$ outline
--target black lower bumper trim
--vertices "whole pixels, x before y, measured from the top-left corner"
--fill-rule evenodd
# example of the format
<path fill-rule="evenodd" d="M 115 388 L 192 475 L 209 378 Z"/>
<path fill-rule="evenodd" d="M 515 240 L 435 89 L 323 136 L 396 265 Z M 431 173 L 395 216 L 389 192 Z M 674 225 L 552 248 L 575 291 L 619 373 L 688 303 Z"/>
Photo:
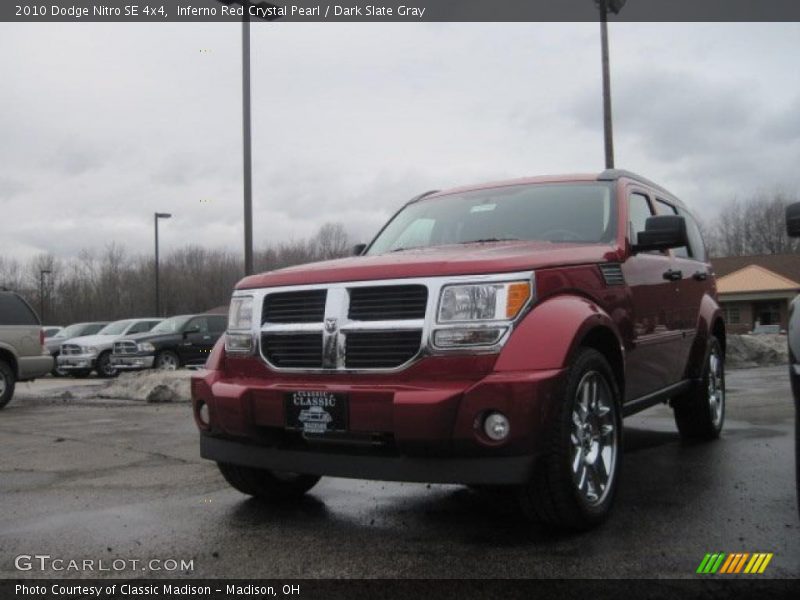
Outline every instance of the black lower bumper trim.
<path fill-rule="evenodd" d="M 522 456 L 479 458 L 423 458 L 400 456 L 370 456 L 304 451 L 282 450 L 214 437 L 201 432 L 201 457 L 218 462 L 275 470 L 336 477 L 392 481 L 494 485 L 521 484 L 527 482 L 530 478 L 535 457 L 527 455 Z"/>

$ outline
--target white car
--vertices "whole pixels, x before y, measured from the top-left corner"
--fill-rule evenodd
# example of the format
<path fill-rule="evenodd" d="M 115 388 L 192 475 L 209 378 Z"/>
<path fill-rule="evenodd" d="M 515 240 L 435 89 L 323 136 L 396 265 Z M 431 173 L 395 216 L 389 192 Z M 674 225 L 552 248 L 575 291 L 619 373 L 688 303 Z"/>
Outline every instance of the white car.
<path fill-rule="evenodd" d="M 74 338 L 61 345 L 60 353 L 57 359 L 58 369 L 75 377 L 86 377 L 95 369 L 100 377 L 113 377 L 117 375 L 117 371 L 110 362 L 114 342 L 121 337 L 134 334 L 148 332 L 163 319 L 145 318 L 143 319 L 130 319 L 113 322 L 107 325 L 95 335 Z"/>

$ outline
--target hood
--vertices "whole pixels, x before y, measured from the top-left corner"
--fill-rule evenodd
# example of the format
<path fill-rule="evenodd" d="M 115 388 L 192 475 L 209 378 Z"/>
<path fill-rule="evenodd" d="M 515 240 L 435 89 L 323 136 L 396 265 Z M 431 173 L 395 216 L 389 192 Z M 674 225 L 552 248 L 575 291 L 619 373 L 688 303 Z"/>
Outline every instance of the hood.
<path fill-rule="evenodd" d="M 81 346 L 99 346 L 112 344 L 119 336 L 117 335 L 91 335 L 89 336 L 83 336 L 69 339 L 62 342 Z"/>
<path fill-rule="evenodd" d="M 267 287 L 355 281 L 484 274 L 524 271 L 549 267 L 597 263 L 619 260 L 619 251 L 612 245 L 514 241 L 508 242 L 478 243 L 428 247 L 372 256 L 360 256 L 300 265 L 248 277 L 239 282 L 236 289 L 247 289 Z"/>

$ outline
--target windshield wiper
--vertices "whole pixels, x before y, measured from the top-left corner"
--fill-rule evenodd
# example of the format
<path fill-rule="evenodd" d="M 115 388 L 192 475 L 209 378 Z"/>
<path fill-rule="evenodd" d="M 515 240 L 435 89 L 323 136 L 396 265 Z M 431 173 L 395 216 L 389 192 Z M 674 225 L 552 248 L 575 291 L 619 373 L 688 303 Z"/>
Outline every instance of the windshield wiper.
<path fill-rule="evenodd" d="M 458 242 L 459 244 L 482 243 L 498 242 L 507 241 L 519 241 L 519 238 L 511 237 L 505 238 L 487 238 Z"/>

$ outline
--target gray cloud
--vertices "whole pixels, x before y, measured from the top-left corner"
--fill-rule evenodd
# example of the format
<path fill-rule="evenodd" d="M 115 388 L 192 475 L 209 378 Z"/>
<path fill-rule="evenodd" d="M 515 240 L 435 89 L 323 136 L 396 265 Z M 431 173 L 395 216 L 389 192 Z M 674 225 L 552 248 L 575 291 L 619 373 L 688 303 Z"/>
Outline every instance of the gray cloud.
<path fill-rule="evenodd" d="M 355 238 L 366 240 L 398 206 L 420 191 L 480 181 L 545 173 L 595 171 L 602 169 L 602 148 L 598 28 L 596 24 L 275 24 L 253 25 L 253 129 L 255 237 L 257 244 L 311 235 L 324 221 L 343 221 Z M 239 25 L 231 24 L 182 25 L 51 24 L 28 27 L 0 23 L 0 52 L 13 59 L 0 62 L 0 206 L 0 254 L 24 258 L 46 250 L 65 257 L 115 241 L 139 252 L 151 252 L 153 211 L 175 214 L 161 229 L 165 250 L 188 243 L 240 249 L 242 213 Z M 800 28 L 795 24 L 612 24 L 611 31 L 617 162 L 662 182 L 702 214 L 711 215 L 725 199 L 772 185 L 796 190 L 800 177 L 795 167 L 800 157 L 800 84 L 794 74 Z"/>

